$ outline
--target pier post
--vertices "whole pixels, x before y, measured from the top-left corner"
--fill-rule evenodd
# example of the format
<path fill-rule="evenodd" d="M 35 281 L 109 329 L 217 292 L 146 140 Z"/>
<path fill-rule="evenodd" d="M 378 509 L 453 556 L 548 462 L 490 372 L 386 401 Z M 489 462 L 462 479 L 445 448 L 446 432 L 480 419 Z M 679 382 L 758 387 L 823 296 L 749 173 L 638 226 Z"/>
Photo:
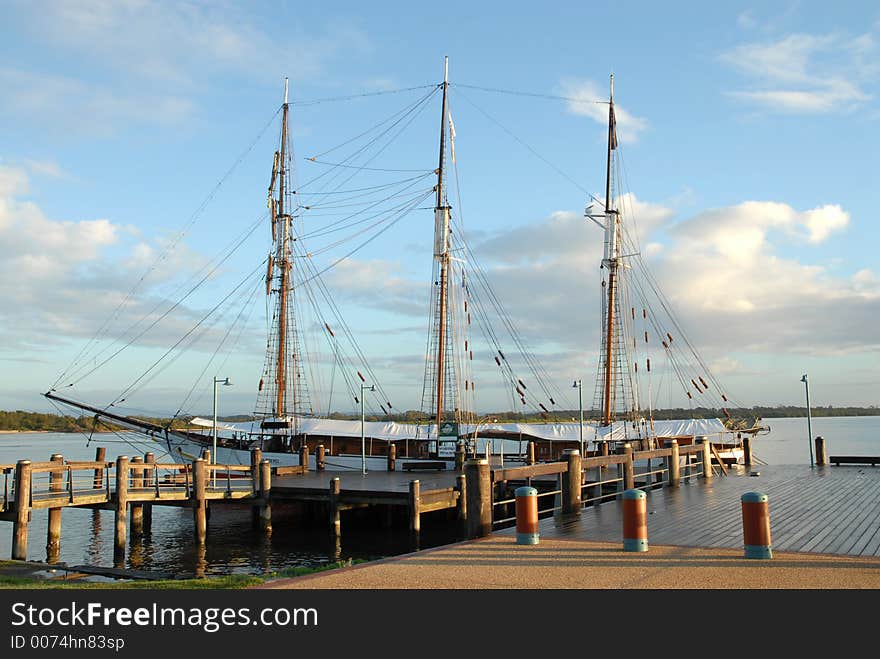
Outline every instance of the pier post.
<path fill-rule="evenodd" d="M 395 471 L 396 467 L 396 445 L 392 442 L 388 442 L 387 461 L 387 470 L 391 472 Z"/>
<path fill-rule="evenodd" d="M 207 527 L 207 501 L 206 497 L 207 483 L 207 461 L 203 458 L 199 458 L 193 462 L 193 466 L 192 470 L 193 474 L 192 503 L 194 515 L 194 527 L 195 541 L 198 546 L 204 545 L 206 541 Z"/>
<path fill-rule="evenodd" d="M 309 467 L 309 451 L 308 446 L 303 439 L 303 443 L 299 450 L 300 465 L 305 467 L 307 472 Z"/>
<path fill-rule="evenodd" d="M 630 552 L 648 552 L 647 516 L 646 493 L 639 489 L 627 489 L 623 494 L 623 550 Z"/>
<path fill-rule="evenodd" d="M 750 437 L 746 436 L 744 438 L 740 436 L 742 441 L 742 445 L 744 454 L 744 466 L 752 466 L 752 458 L 751 441 Z"/>
<path fill-rule="evenodd" d="M 252 448 L 250 452 L 250 459 L 252 486 L 252 493 L 254 497 L 258 497 L 260 491 L 259 487 L 260 477 L 260 464 L 262 460 L 262 452 L 260 448 Z M 254 529 L 259 528 L 260 510 L 258 505 L 251 506 L 252 524 Z"/>
<path fill-rule="evenodd" d="M 143 534 L 143 504 L 132 502 L 130 506 L 130 534 L 132 539 L 141 537 Z M 134 456 L 131 460 L 131 471 L 132 475 L 131 484 L 132 489 L 139 490 L 143 488 L 144 482 L 144 469 L 141 465 L 145 462 L 141 456 Z"/>
<path fill-rule="evenodd" d="M 325 448 L 323 444 L 319 444 L 316 448 L 316 471 L 325 471 Z"/>
<path fill-rule="evenodd" d="M 269 535 L 272 531 L 270 498 L 271 488 L 271 463 L 267 460 L 263 460 L 260 464 L 260 494 L 262 501 L 260 508 L 260 530 Z"/>
<path fill-rule="evenodd" d="M 60 544 L 62 520 L 62 507 L 49 508 L 48 515 L 47 540 L 46 550 L 47 552 L 47 563 L 54 563 L 58 561 L 60 552 Z M 64 473 L 60 469 L 51 471 L 49 477 L 49 489 L 55 496 L 64 491 L 63 477 Z M 63 464 L 63 456 L 59 454 L 53 454 L 50 459 L 51 462 L 58 463 L 59 467 Z"/>
<path fill-rule="evenodd" d="M 457 502 L 456 511 L 461 534 L 466 537 L 467 533 L 467 483 L 465 474 L 459 474 L 456 478 L 456 485 L 459 495 Z"/>
<path fill-rule="evenodd" d="M 539 544 L 538 518 L 537 491 L 534 487 L 525 486 L 515 489 L 516 540 L 516 544 L 527 545 L 535 545 Z"/>
<path fill-rule="evenodd" d="M 607 441 L 599 442 L 599 455 L 605 457 L 609 456 L 609 446 Z M 597 480 L 600 482 L 603 480 L 605 471 L 604 467 L 600 465 L 597 469 L 598 476 Z M 602 488 L 600 485 L 600 495 L 602 492 Z"/>
<path fill-rule="evenodd" d="M 562 514 L 579 514 L 581 510 L 581 503 L 582 499 L 581 492 L 582 481 L 581 468 L 582 462 L 579 449 L 565 449 L 563 454 L 568 466 L 568 471 L 562 474 Z"/>
<path fill-rule="evenodd" d="M 816 465 L 827 465 L 827 460 L 824 437 L 820 436 L 815 436 L 815 443 Z"/>
<path fill-rule="evenodd" d="M 414 480 L 409 482 L 409 496 L 408 500 L 409 518 L 409 528 L 411 533 L 417 536 L 420 532 L 420 480 Z"/>
<path fill-rule="evenodd" d="M 758 492 L 746 492 L 741 497 L 741 502 L 744 546 L 744 558 L 771 559 L 772 555 L 769 508 L 769 497 L 765 494 Z"/>
<path fill-rule="evenodd" d="M 671 450 L 671 455 L 668 459 L 668 479 L 669 477 L 668 485 L 671 487 L 678 487 L 680 482 L 680 455 L 678 441 L 674 439 L 667 442 L 668 446 Z"/>
<path fill-rule="evenodd" d="M 147 534 L 151 534 L 152 526 L 152 504 L 143 504 L 143 532 Z M 144 486 L 155 489 L 158 484 L 158 474 L 155 468 L 151 468 L 144 473 L 148 474 L 144 482 Z M 151 465 L 155 465 L 155 456 L 153 452 L 147 452 L 144 457 L 144 462 Z"/>
<path fill-rule="evenodd" d="M 465 467 L 466 482 L 468 538 L 474 538 L 488 536 L 492 529 L 492 488 L 490 467 L 487 459 L 471 459 L 466 462 Z"/>
<path fill-rule="evenodd" d="M 126 540 L 126 523 L 128 499 L 129 477 L 129 456 L 118 456 L 116 461 L 115 517 L 114 550 L 114 562 L 116 566 L 124 565 Z"/>
<path fill-rule="evenodd" d="M 96 467 L 94 471 L 93 488 L 96 489 L 102 489 L 103 487 L 104 468 L 103 467 Z M 105 463 L 106 457 L 106 447 L 97 447 L 96 449 L 95 462 Z"/>
<path fill-rule="evenodd" d="M 626 460 L 623 466 L 623 486 L 624 490 L 634 489 L 634 476 L 633 453 L 633 446 L 629 443 L 625 443 L 623 449 Z"/>
<path fill-rule="evenodd" d="M 463 442 L 457 444 L 455 449 L 454 460 L 454 467 L 457 472 L 463 471 L 466 460 L 466 451 L 465 446 Z"/>
<path fill-rule="evenodd" d="M 713 472 L 710 442 L 708 437 L 701 437 L 699 440 L 702 446 L 701 460 L 703 472 L 703 478 L 706 480 L 711 480 L 714 474 Z"/>
<path fill-rule="evenodd" d="M 527 445 L 527 454 L 526 465 L 534 465 L 536 461 L 535 458 L 535 441 L 529 441 Z"/>
<path fill-rule="evenodd" d="M 340 483 L 340 479 L 337 476 L 330 481 L 329 488 L 329 503 L 330 513 L 331 533 L 334 537 L 339 538 L 341 534 L 341 519 L 339 505 Z"/>
<path fill-rule="evenodd" d="M 28 527 L 30 515 L 31 497 L 31 460 L 19 460 L 16 465 L 16 469 L 14 478 L 15 498 L 13 503 L 15 512 L 13 534 L 13 544 L 11 556 L 12 560 L 26 560 L 28 540 Z"/>

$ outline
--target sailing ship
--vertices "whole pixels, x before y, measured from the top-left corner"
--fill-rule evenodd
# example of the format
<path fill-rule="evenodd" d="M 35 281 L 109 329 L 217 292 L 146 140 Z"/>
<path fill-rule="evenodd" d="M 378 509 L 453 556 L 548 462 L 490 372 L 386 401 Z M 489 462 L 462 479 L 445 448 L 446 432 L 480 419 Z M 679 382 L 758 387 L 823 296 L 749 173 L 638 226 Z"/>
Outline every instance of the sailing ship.
<path fill-rule="evenodd" d="M 646 448 L 672 437 L 685 444 L 705 435 L 718 446 L 724 459 L 734 461 L 741 455 L 730 422 L 718 419 L 654 420 L 650 401 L 646 411 L 639 401 L 639 359 L 634 332 L 636 307 L 626 280 L 642 264 L 613 193 L 614 154 L 618 148 L 612 83 L 610 98 L 604 211 L 598 216 L 588 211 L 587 215 L 604 229 L 605 252 L 602 261 L 602 339 L 594 408 L 602 412 L 599 419 L 581 420 L 577 423 L 557 420 L 560 396 L 546 374 L 525 349 L 524 366 L 516 366 L 482 312 L 474 288 L 489 286 L 459 228 L 456 232 L 447 190 L 448 168 L 454 164 L 454 128 L 448 106 L 448 58 L 442 82 L 431 92 L 441 92 L 439 163 L 429 174 L 436 177 L 428 193 L 434 196 L 433 284 L 431 288 L 429 337 L 421 399 L 424 418 L 415 423 L 392 420 L 392 405 L 360 350 L 354 349 L 362 364 L 358 369 L 340 357 L 336 333 L 328 320 L 321 318 L 324 337 L 333 344 L 334 367 L 344 373 L 349 396 L 361 407 L 361 421 L 328 417 L 315 414 L 307 384 L 308 356 L 304 347 L 300 296 L 309 283 L 320 283 L 320 271 L 302 272 L 296 265 L 311 263 L 295 220 L 311 207 L 300 200 L 291 180 L 288 84 L 285 80 L 278 147 L 273 153 L 266 214 L 273 238 L 264 277 L 271 318 L 254 418 L 241 422 L 219 421 L 215 418 L 191 417 L 182 428 L 177 414 L 161 424 L 121 411 L 122 394 L 103 407 L 80 402 L 53 386 L 44 396 L 132 431 L 152 448 L 162 447 L 174 457 L 188 460 L 207 455 L 218 464 L 249 464 L 251 448 L 259 448 L 273 465 L 298 465 L 303 446 L 312 454 L 323 444 L 327 469 L 383 470 L 391 444 L 402 459 L 441 462 L 451 469 L 455 447 L 465 443 L 471 453 L 476 452 L 478 438 L 497 447 L 514 440 L 521 455 L 523 442 L 535 441 L 539 460 L 554 460 L 567 448 L 580 448 L 584 454 L 597 452 L 601 443 L 642 442 Z M 492 359 L 513 399 L 538 411 L 543 423 L 499 423 L 476 415 L 476 385 L 473 373 L 472 313 L 492 348 Z M 682 384 L 689 378 L 693 390 L 706 397 L 718 384 L 685 338 L 675 341 L 661 318 L 645 303 L 639 314 L 660 340 L 675 375 Z M 386 420 L 365 420 L 366 394 L 373 394 Z M 686 344 L 695 360 L 692 364 L 679 359 L 678 344 Z M 337 313 L 343 334 L 353 339 L 351 331 Z M 500 311 L 500 302 L 491 294 L 483 296 Z M 522 349 L 522 338 L 514 336 L 514 343 Z M 651 374 L 650 356 L 643 374 Z M 755 432 L 755 425 L 739 431 Z M 509 320 L 502 324 L 513 333 Z M 692 378 L 687 374 L 697 364 Z"/>

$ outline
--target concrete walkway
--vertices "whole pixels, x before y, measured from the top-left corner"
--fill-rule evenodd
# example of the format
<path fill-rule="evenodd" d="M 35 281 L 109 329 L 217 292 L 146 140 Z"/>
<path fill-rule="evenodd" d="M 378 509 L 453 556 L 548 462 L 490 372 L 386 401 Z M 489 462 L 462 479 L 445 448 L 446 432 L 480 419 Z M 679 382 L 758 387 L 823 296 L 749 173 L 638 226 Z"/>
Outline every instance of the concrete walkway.
<path fill-rule="evenodd" d="M 623 552 L 621 544 L 578 540 L 542 539 L 537 546 L 517 545 L 512 536 L 494 535 L 487 538 L 455 544 L 346 568 L 287 579 L 275 580 L 255 588 L 268 589 L 647 589 L 880 589 L 880 557 L 858 557 L 804 553 L 775 553 L 770 560 L 744 559 L 742 549 L 651 546 L 646 553 Z"/>

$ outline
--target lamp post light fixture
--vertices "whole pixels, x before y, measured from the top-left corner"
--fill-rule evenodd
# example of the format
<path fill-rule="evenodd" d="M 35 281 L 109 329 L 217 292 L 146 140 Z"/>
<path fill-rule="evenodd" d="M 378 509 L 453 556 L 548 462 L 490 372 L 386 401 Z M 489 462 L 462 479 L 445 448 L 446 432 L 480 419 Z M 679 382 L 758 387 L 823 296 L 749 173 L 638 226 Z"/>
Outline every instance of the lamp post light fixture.
<path fill-rule="evenodd" d="M 581 378 L 573 381 L 572 387 L 578 389 L 579 403 L 579 438 L 581 449 L 581 454 L 582 458 L 586 458 L 586 452 L 584 444 L 584 428 L 582 386 Z"/>
<path fill-rule="evenodd" d="M 367 391 L 375 392 L 375 386 L 371 385 L 361 384 L 361 391 L 360 401 L 361 407 L 361 440 L 362 448 L 361 452 L 362 464 L 362 475 L 367 473 L 366 469 L 365 436 L 365 421 L 364 398 L 364 393 Z"/>
<path fill-rule="evenodd" d="M 810 451 L 810 462 L 812 468 L 814 466 L 814 462 L 812 441 L 811 420 L 811 415 L 808 379 L 807 374 L 804 374 L 801 379 L 805 386 L 807 413 L 808 429 L 808 443 Z"/>
<path fill-rule="evenodd" d="M 218 390 L 217 385 L 221 384 L 224 386 L 232 386 L 232 384 L 228 378 L 219 378 L 215 376 L 213 379 L 213 413 L 212 434 L 213 438 L 211 460 L 212 464 L 217 464 L 217 419 L 218 397 Z M 213 478 L 216 479 L 216 472 L 212 470 Z"/>
<path fill-rule="evenodd" d="M 493 423 L 497 423 L 497 419 L 492 414 L 479 419 L 474 428 L 473 438 L 472 436 L 474 454 L 478 453 L 478 434 L 480 427 L 490 422 Z M 490 440 L 487 439 L 486 449 L 487 447 L 487 457 L 488 459 L 491 452 L 490 448 Z M 503 463 L 503 448 L 502 450 L 502 465 Z M 502 438 L 502 446 L 504 440 Z"/>

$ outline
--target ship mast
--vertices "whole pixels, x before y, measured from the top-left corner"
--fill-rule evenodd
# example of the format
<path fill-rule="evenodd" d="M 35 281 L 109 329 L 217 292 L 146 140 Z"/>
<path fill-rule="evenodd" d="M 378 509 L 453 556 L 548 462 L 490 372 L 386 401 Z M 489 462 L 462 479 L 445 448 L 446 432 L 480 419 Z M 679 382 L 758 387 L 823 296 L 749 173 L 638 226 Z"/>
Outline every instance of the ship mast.
<path fill-rule="evenodd" d="M 617 211 L 612 208 L 612 187 L 611 183 L 612 167 L 612 155 L 617 144 L 613 97 L 613 73 L 610 80 L 608 139 L 606 171 L 605 220 L 605 252 L 603 263 L 608 269 L 607 301 L 605 334 L 604 389 L 603 393 L 602 426 L 611 425 L 613 414 L 613 405 L 612 394 L 614 385 L 613 368 L 613 358 L 616 283 L 618 266 L 617 243 Z"/>
<path fill-rule="evenodd" d="M 449 207 L 446 201 L 444 182 L 445 147 L 446 137 L 445 126 L 447 110 L 448 72 L 448 56 L 444 64 L 444 80 L 442 84 L 442 110 L 440 126 L 440 145 L 435 215 L 434 257 L 439 265 L 439 319 L 436 367 L 436 420 L 439 436 L 443 413 L 443 405 L 447 318 L 448 310 L 448 278 L 449 260 L 448 245 L 449 223 Z"/>
<path fill-rule="evenodd" d="M 281 237 L 277 244 L 276 262 L 280 272 L 280 284 L 279 297 L 277 361 L 276 366 L 276 400 L 275 417 L 285 417 L 285 395 L 287 364 L 287 315 L 288 295 L 290 288 L 290 251 L 289 247 L 290 219 L 284 208 L 288 133 L 288 79 L 285 77 L 285 83 L 279 165 L 279 181 L 278 206 L 276 220 L 281 222 Z"/>

